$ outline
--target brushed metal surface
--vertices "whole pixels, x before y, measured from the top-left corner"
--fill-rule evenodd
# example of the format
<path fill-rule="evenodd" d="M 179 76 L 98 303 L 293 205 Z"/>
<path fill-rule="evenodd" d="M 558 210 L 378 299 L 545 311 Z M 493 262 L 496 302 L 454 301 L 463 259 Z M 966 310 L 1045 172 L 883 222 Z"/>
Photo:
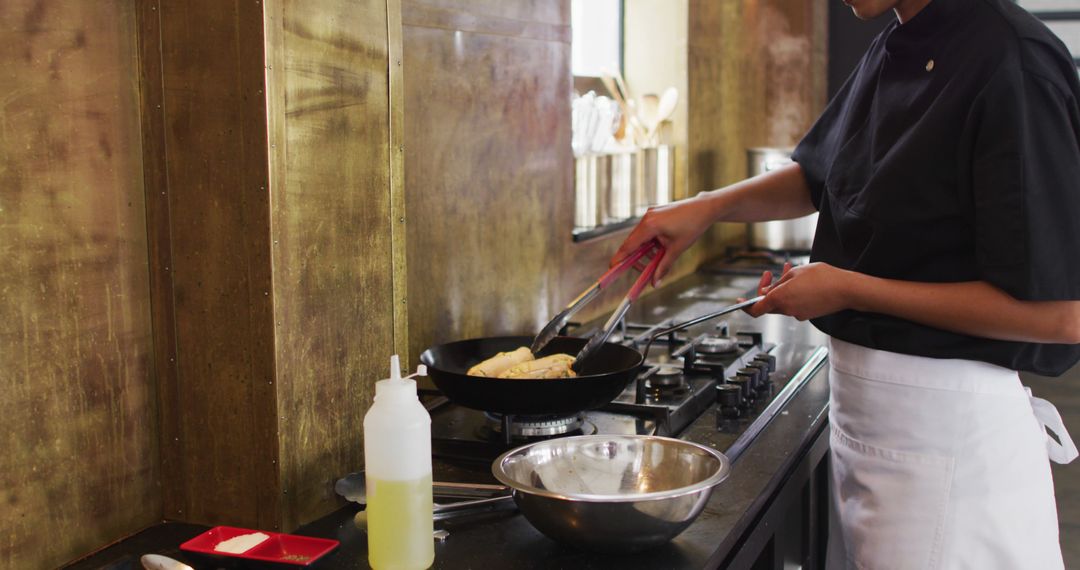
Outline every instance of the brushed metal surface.
<path fill-rule="evenodd" d="M 430 345 L 469 337 L 525 332 L 533 334 L 591 280 L 566 289 L 564 273 L 589 273 L 593 281 L 606 265 L 606 251 L 580 255 L 573 263 L 567 263 L 573 225 L 573 159 L 570 147 L 570 91 L 569 2 L 479 2 L 452 1 L 426 2 L 406 0 L 402 4 L 405 105 L 405 190 L 410 222 L 407 229 L 410 353 L 417 356 Z M 533 23 L 550 32 L 537 35 Z"/>
<path fill-rule="evenodd" d="M 156 414 L 146 230 L 141 162 L 135 5 L 130 2 L 109 0 L 91 3 L 31 0 L 6 0 L 0 4 L 0 390 L 0 538 L 0 568 L 52 568 L 161 519 L 156 431 Z"/>
<path fill-rule="evenodd" d="M 591 435 L 559 438 L 531 444 L 506 452 L 493 463 L 492 470 L 496 479 L 513 490 L 514 498 L 523 514 L 537 529 L 557 541 L 588 550 L 633 551 L 662 545 L 680 533 L 700 514 L 714 487 L 726 479 L 730 471 L 729 461 L 723 454 L 707 446 L 682 440 L 642 435 Z"/>
<path fill-rule="evenodd" d="M 782 251 L 809 252 L 811 248 L 819 214 L 815 213 L 795 219 L 752 223 L 748 227 L 748 245 L 754 249 L 766 249 Z M 791 164 L 792 147 L 777 148 L 773 147 L 757 147 L 747 149 L 747 177 L 753 177 Z"/>
<path fill-rule="evenodd" d="M 331 476 L 354 469 L 363 463 L 361 414 L 370 406 L 375 380 L 386 376 L 395 345 L 394 319 L 401 302 L 395 299 L 395 254 L 393 241 L 402 222 L 392 219 L 394 157 L 391 151 L 390 62 L 387 3 L 383 0 L 307 0 L 303 2 L 269 2 L 268 7 L 280 7 L 280 19 L 267 20 L 269 25 L 281 25 L 282 40 L 274 45 L 274 74 L 268 77 L 273 90 L 284 95 L 271 100 L 269 110 L 275 121 L 270 134 L 272 149 L 271 205 L 274 271 L 273 288 L 277 377 L 278 435 L 283 501 L 282 528 L 292 529 L 338 507 L 328 485 Z"/>
<path fill-rule="evenodd" d="M 689 185 L 692 191 L 722 187 L 747 178 L 745 149 L 758 146 L 792 146 L 800 139 L 824 107 L 827 33 L 824 3 L 771 0 L 749 3 L 730 3 L 690 0 L 689 37 L 689 142 L 690 162 Z M 745 233 L 745 224 L 727 224 L 706 237 L 713 244 L 737 238 Z"/>
<path fill-rule="evenodd" d="M 145 36 L 144 41 L 159 40 L 160 76 L 147 79 L 161 84 L 162 145 L 148 147 L 148 152 L 164 153 L 146 164 L 165 170 L 164 187 L 153 189 L 166 199 L 168 229 L 151 228 L 151 234 L 167 241 L 172 264 L 150 268 L 171 281 L 176 353 L 176 376 L 162 385 L 163 402 L 171 408 L 163 416 L 162 455 L 177 473 L 165 494 L 169 519 L 212 523 L 228 521 L 238 525 L 272 529 L 278 522 L 280 499 L 277 477 L 266 478 L 266 466 L 278 462 L 274 387 L 268 383 L 275 377 L 271 287 L 270 228 L 264 96 L 264 37 L 262 5 L 172 0 L 150 3 L 150 12 L 159 12 L 159 37 Z"/>

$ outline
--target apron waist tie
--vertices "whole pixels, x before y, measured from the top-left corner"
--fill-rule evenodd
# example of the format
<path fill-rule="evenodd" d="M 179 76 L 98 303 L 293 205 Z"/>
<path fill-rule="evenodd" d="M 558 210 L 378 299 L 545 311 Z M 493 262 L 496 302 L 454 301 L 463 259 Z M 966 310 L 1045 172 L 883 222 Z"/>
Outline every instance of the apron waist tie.
<path fill-rule="evenodd" d="M 1060 464 L 1067 464 L 1073 461 L 1078 455 L 1077 448 L 1064 425 L 1059 412 L 1055 406 L 1045 399 L 1034 397 L 1030 389 L 1025 387 L 1036 419 L 1044 432 L 1049 458 L 1054 462 Z M 1057 439 L 1046 433 L 1048 429 Z"/>

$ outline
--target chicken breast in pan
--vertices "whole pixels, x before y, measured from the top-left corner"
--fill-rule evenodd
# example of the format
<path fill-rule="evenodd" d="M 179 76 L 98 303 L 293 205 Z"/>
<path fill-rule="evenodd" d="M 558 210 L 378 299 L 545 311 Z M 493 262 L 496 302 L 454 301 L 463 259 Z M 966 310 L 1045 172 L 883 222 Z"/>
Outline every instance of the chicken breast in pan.
<path fill-rule="evenodd" d="M 571 368 L 575 358 L 566 354 L 556 354 L 537 359 L 532 354 L 527 347 L 521 347 L 513 351 L 501 352 L 490 358 L 479 363 L 468 370 L 467 374 L 471 376 L 511 379 L 539 379 L 562 378 L 577 376 Z"/>

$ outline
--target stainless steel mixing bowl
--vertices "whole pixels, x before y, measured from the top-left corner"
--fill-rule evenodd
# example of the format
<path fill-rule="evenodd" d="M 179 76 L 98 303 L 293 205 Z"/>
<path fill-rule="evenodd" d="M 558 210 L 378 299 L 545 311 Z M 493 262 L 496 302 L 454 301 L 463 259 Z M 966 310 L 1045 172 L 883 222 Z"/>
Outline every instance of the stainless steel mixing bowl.
<path fill-rule="evenodd" d="M 560 438 L 529 444 L 504 453 L 492 465 L 493 474 L 502 483 L 513 489 L 514 500 L 529 522 L 550 538 L 580 548 L 605 551 L 639 550 L 664 544 L 680 533 L 700 514 L 714 487 L 728 476 L 731 464 L 724 454 L 705 446 L 672 438 L 635 435 L 592 435 Z"/>

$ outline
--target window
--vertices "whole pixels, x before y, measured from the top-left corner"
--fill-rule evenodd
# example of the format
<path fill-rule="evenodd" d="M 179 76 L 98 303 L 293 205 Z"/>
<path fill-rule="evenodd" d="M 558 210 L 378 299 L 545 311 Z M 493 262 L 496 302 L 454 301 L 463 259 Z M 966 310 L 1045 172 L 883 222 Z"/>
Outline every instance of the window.
<path fill-rule="evenodd" d="M 572 43 L 572 72 L 574 76 L 597 77 L 601 76 L 605 70 L 622 70 L 622 0 L 572 0 L 571 11 Z"/>

